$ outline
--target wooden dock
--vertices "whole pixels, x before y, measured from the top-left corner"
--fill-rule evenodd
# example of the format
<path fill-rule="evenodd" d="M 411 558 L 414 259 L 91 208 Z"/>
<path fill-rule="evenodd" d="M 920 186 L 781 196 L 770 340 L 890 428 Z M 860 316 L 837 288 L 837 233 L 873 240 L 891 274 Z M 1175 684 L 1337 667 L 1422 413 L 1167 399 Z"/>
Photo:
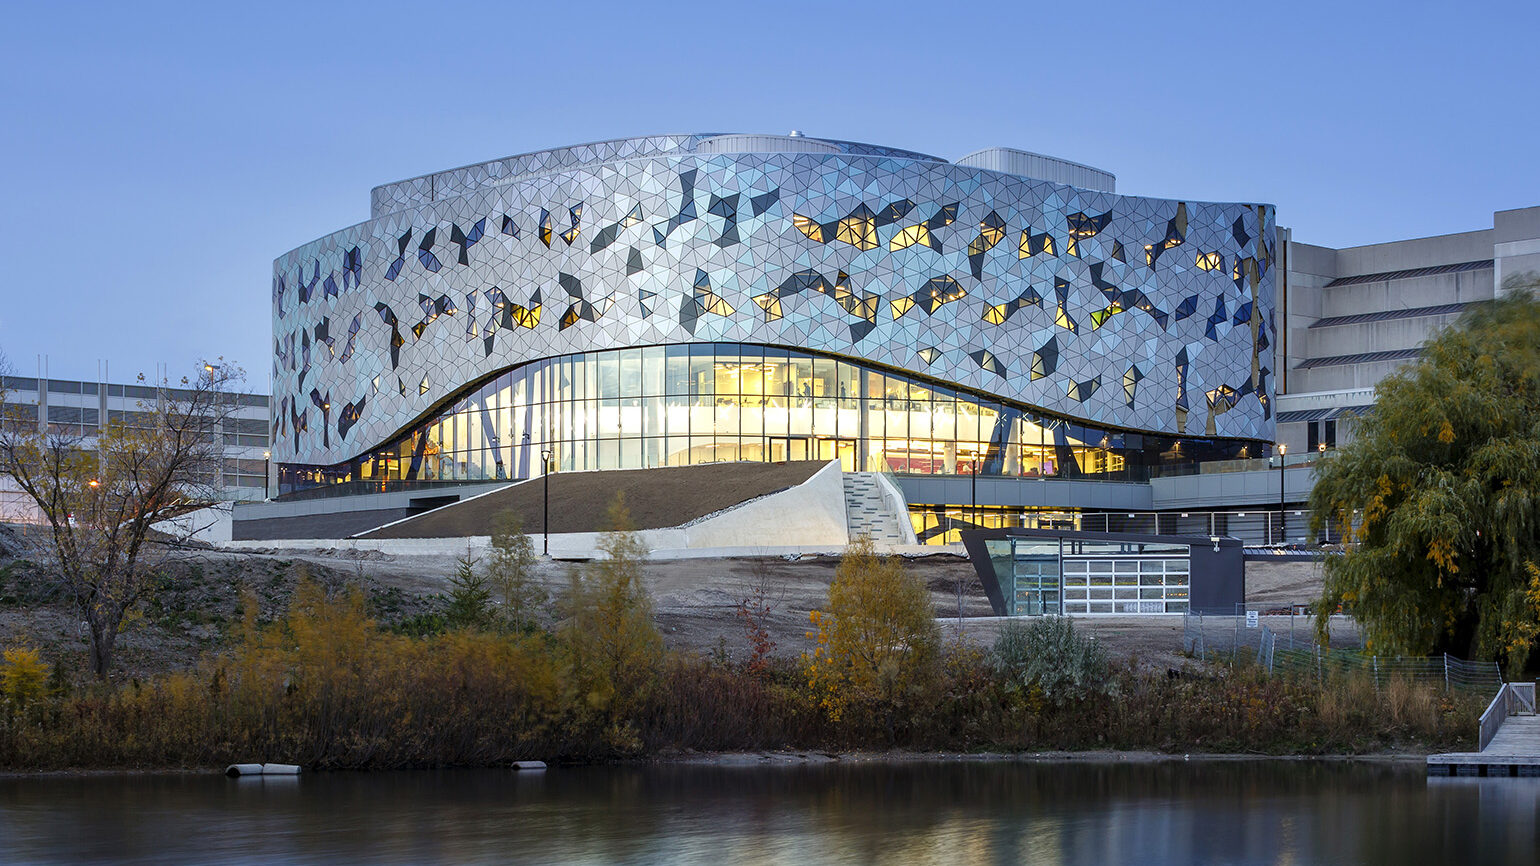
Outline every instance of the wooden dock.
<path fill-rule="evenodd" d="M 1480 720 L 1479 752 L 1438 754 L 1427 757 L 1427 774 L 1440 776 L 1540 777 L 1540 715 L 1536 715 L 1534 683 L 1512 683 L 1504 685 Z"/>

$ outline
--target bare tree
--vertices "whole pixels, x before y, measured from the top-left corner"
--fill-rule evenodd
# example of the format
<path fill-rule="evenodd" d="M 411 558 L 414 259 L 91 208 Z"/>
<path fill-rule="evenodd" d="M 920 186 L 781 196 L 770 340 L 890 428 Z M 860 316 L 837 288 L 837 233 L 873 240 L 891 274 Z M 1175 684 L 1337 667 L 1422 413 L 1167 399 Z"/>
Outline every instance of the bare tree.
<path fill-rule="evenodd" d="M 89 632 L 91 667 L 97 678 L 106 679 L 125 615 L 153 589 L 155 573 L 191 531 L 187 523 L 167 524 L 211 504 L 217 498 L 224 456 L 219 426 L 236 408 L 232 387 L 244 377 L 241 369 L 220 363 L 205 363 L 195 378 L 155 383 L 155 399 L 142 401 L 139 411 L 104 420 L 93 446 L 80 436 L 49 425 L 11 403 L 0 417 L 0 471 L 36 507 L 51 571 L 76 607 Z"/>

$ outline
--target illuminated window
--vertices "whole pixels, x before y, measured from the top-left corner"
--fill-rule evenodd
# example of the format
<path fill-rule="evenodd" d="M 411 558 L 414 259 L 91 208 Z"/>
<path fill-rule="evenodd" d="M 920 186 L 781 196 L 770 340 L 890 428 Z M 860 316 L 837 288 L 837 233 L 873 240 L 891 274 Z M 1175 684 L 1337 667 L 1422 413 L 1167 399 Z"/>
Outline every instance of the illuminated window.
<path fill-rule="evenodd" d="M 981 368 L 1004 379 L 1007 375 L 1005 368 L 992 353 L 986 350 L 979 350 L 969 354 Z"/>
<path fill-rule="evenodd" d="M 583 204 L 580 203 L 569 209 L 570 224 L 570 228 L 562 233 L 561 237 L 569 247 L 574 242 L 579 233 L 583 208 Z"/>
<path fill-rule="evenodd" d="M 892 224 L 906 216 L 914 207 L 914 203 L 907 199 L 902 199 L 886 205 L 877 217 L 877 226 L 884 226 Z"/>
<path fill-rule="evenodd" d="M 1055 324 L 1074 333 L 1078 333 L 1078 326 L 1074 319 L 1068 313 L 1064 303 L 1060 303 L 1057 308 Z"/>
<path fill-rule="evenodd" d="M 702 269 L 697 269 L 693 289 L 693 301 L 697 308 L 702 312 L 720 316 L 730 316 L 734 311 L 734 307 L 718 294 L 713 291 L 708 274 Z"/>
<path fill-rule="evenodd" d="M 970 268 L 975 279 L 982 279 L 984 255 L 1005 237 L 1005 222 L 992 210 L 980 223 L 980 232 L 970 243 L 967 250 L 970 262 Z"/>
<path fill-rule="evenodd" d="M 734 460 L 840 459 L 851 469 L 929 474 L 1053 476 L 1072 468 L 1086 478 L 1128 479 L 1125 469 L 1145 466 L 1143 454 L 1176 454 L 1187 442 L 1146 436 L 1125 446 L 1123 434 L 1077 421 L 1049 419 L 960 389 L 954 390 L 832 358 L 738 344 L 693 344 L 583 353 L 531 362 L 454 398 L 447 409 L 357 462 L 329 467 L 280 467 L 280 473 L 307 473 L 324 483 L 351 480 L 473 480 L 526 477 L 537 472 L 540 450 L 554 450 L 560 469 L 640 468 Z M 1052 338 L 1031 355 L 1031 378 L 1054 376 L 1059 352 Z M 1005 378 L 1011 371 L 991 349 L 966 352 L 978 367 Z M 1056 385 L 1073 400 L 1088 401 L 1101 385 L 1100 377 Z M 356 400 L 332 415 L 353 431 L 365 404 Z M 304 432 L 308 422 L 298 408 L 282 402 L 280 412 L 289 427 Z M 935 345 L 915 350 L 923 363 L 940 363 L 944 352 Z M 1142 376 L 1135 367 L 1123 374 L 1125 399 Z M 1216 404 L 1241 396 L 1232 390 L 1215 394 Z M 330 397 L 316 394 L 307 401 L 325 407 Z M 1206 443 L 1198 451 L 1212 455 L 1217 443 Z M 419 393 L 425 395 L 431 383 L 423 376 Z"/>
<path fill-rule="evenodd" d="M 967 252 L 971 255 L 981 254 L 991 249 L 1005 237 L 1005 222 L 996 212 L 992 211 L 980 222 L 980 233 L 970 244 Z"/>
<path fill-rule="evenodd" d="M 1016 312 L 1029 306 L 1041 306 L 1043 298 L 1033 289 L 1029 287 L 1016 298 L 1000 304 L 988 305 L 984 308 L 982 318 L 985 322 L 996 325 L 1004 324 Z"/>
<path fill-rule="evenodd" d="M 931 241 L 929 229 L 923 223 L 903 228 L 891 239 L 889 246 L 890 251 L 898 251 L 917 244 L 930 245 Z"/>
<path fill-rule="evenodd" d="M 1188 225 L 1186 203 L 1178 203 L 1177 213 L 1168 221 L 1167 232 L 1163 240 L 1145 247 L 1147 266 L 1153 268 L 1160 257 L 1163 253 L 1184 243 Z"/>
<path fill-rule="evenodd" d="M 528 329 L 534 329 L 539 323 L 541 315 L 542 305 L 535 302 L 532 306 L 528 307 L 513 303 L 509 308 L 509 317 L 514 325 Z"/>
<path fill-rule="evenodd" d="M 1104 308 L 1092 311 L 1091 316 L 1093 327 L 1093 331 L 1099 329 L 1112 316 L 1123 311 L 1123 309 L 1118 303 L 1113 303 Z"/>
<path fill-rule="evenodd" d="M 1095 236 L 1107 226 L 1111 218 L 1111 211 L 1095 216 L 1088 215 L 1082 212 L 1071 214 L 1066 218 L 1068 234 L 1071 238 L 1082 239 Z"/>
<path fill-rule="evenodd" d="M 866 205 L 862 204 L 844 218 L 838 221 L 835 231 L 835 240 L 849 244 L 863 250 L 875 249 L 878 244 L 876 232 L 876 217 Z"/>
<path fill-rule="evenodd" d="M 933 314 L 944 305 L 966 296 L 967 290 L 955 279 L 948 275 L 929 279 L 919 290 L 906 297 L 891 300 L 890 304 L 894 319 L 900 318 L 912 308 L 917 305 L 929 315 Z"/>
<path fill-rule="evenodd" d="M 751 299 L 764 311 L 766 322 L 772 322 L 783 318 L 783 311 L 780 298 L 771 293 L 767 293 L 755 296 Z"/>
<path fill-rule="evenodd" d="M 1072 380 L 1067 387 L 1067 396 L 1072 399 L 1083 402 L 1091 398 L 1100 387 L 1101 381 L 1099 376 L 1091 379 L 1077 382 Z"/>
<path fill-rule="evenodd" d="M 801 232 L 809 239 L 819 243 L 824 243 L 825 239 L 822 225 L 811 218 L 798 214 L 793 214 L 793 224 L 796 229 Z"/>
<path fill-rule="evenodd" d="M 1129 367 L 1123 378 L 1123 386 L 1125 394 L 1125 402 L 1128 407 L 1134 407 L 1137 386 L 1143 377 L 1142 371 L 1135 365 Z"/>
<path fill-rule="evenodd" d="M 1018 247 L 1018 257 L 1024 259 L 1040 254 L 1055 255 L 1055 249 L 1052 237 L 1047 232 L 1033 233 L 1028 229 L 1022 231 Z"/>
<path fill-rule="evenodd" d="M 1030 369 L 1030 379 L 1035 380 L 1040 379 L 1052 374 L 1056 371 L 1059 351 L 1056 337 L 1054 337 L 1033 353 Z"/>

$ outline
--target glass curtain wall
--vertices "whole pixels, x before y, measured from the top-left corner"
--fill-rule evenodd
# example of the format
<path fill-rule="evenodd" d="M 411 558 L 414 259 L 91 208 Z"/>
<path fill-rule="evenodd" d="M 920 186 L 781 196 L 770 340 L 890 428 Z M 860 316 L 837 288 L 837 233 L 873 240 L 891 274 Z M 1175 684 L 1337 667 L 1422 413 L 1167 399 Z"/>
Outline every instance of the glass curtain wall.
<path fill-rule="evenodd" d="M 550 451 L 556 471 L 632 469 L 739 461 L 838 460 L 850 471 L 1145 481 L 1154 465 L 1236 456 L 1246 443 L 1150 436 L 1100 429 L 973 394 L 827 357 L 783 349 L 739 344 L 694 344 L 634 348 L 563 356 L 529 363 L 496 376 L 398 440 L 357 460 L 331 467 L 284 465 L 280 470 L 281 493 L 332 483 L 405 481 L 458 482 L 526 478 L 540 473 L 541 451 Z"/>

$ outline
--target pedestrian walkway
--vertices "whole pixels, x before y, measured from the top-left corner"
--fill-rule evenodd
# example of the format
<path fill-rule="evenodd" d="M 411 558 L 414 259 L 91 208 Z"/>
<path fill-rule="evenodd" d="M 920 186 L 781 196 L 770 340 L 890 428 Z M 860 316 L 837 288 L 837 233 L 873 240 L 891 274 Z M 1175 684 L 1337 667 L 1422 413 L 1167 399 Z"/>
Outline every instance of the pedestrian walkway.
<path fill-rule="evenodd" d="M 1535 683 L 1508 683 L 1503 685 L 1479 722 L 1478 752 L 1429 755 L 1426 767 L 1429 775 L 1487 776 L 1540 776 L 1540 716 L 1536 715 Z"/>

